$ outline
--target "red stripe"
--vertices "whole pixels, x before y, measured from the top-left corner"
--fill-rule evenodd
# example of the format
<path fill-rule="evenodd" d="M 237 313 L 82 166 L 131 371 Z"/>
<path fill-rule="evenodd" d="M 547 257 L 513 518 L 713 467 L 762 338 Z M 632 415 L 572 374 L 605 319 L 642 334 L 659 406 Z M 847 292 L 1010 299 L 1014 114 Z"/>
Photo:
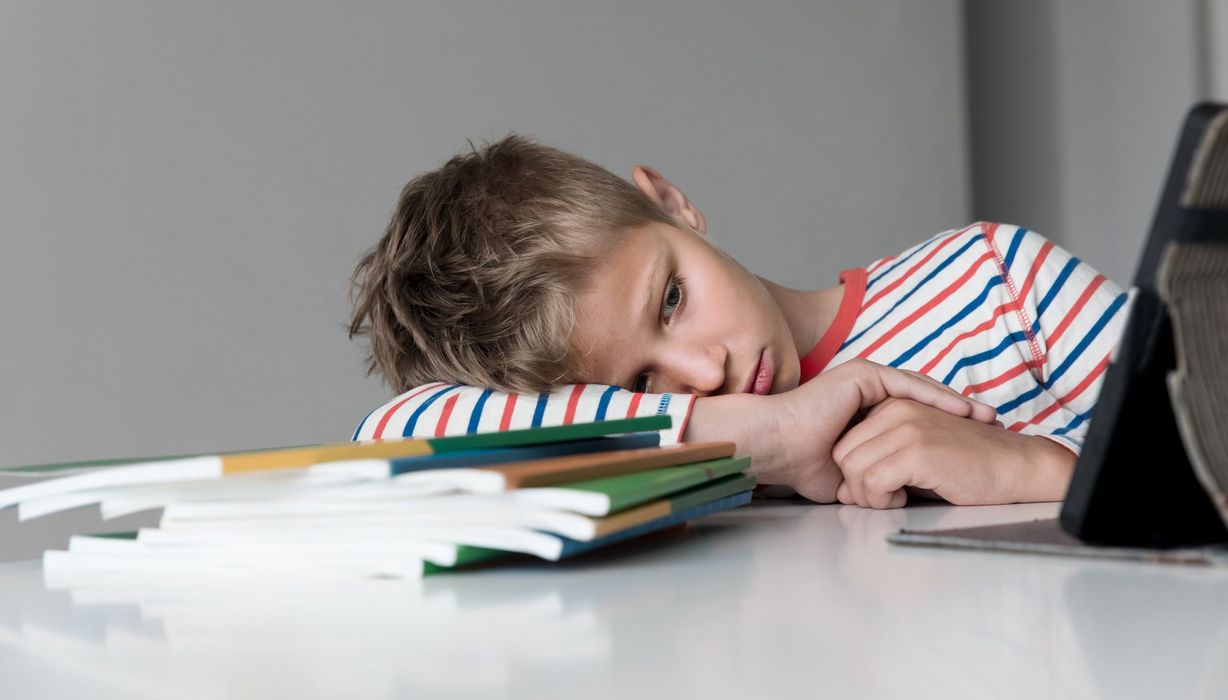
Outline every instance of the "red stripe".
<path fill-rule="evenodd" d="M 956 337 L 938 354 L 919 370 L 923 374 L 927 374 L 961 341 L 990 329 L 995 325 L 995 321 L 1003 314 L 1013 309 L 1013 304 L 1009 303 L 1000 306 L 995 310 L 990 318 L 978 326 Z"/>
<path fill-rule="evenodd" d="M 1055 245 L 1050 241 L 1045 241 L 1038 253 L 1026 278 L 1023 286 L 1019 292 L 1017 302 L 1027 296 L 1034 281 L 1046 258 Z"/>
<path fill-rule="evenodd" d="M 499 431 L 508 431 L 515 406 L 518 396 L 516 393 L 510 393 L 507 398 L 500 424 Z"/>
<path fill-rule="evenodd" d="M 444 382 L 437 382 L 437 383 L 426 385 L 416 392 L 393 404 L 385 413 L 381 418 L 373 434 L 372 439 L 381 439 L 384 431 L 391 417 L 399 408 L 412 399 L 427 391 L 443 386 Z"/>
<path fill-rule="evenodd" d="M 678 436 L 678 441 L 683 443 L 683 437 L 685 433 L 694 404 L 697 399 L 694 395 L 692 395 L 686 413 L 681 421 Z"/>
<path fill-rule="evenodd" d="M 563 420 L 563 425 L 569 425 L 573 422 L 574 416 L 579 399 L 587 384 L 577 384 L 572 390 L 565 413 Z"/>
<path fill-rule="evenodd" d="M 1036 360 L 1022 363 L 1008 370 L 997 377 L 978 384 L 966 386 L 961 393 L 966 396 L 984 391 L 998 386 L 1023 373 L 1036 363 Z"/>
<path fill-rule="evenodd" d="M 893 255 L 882 259 L 867 268 L 867 274 L 871 274 L 897 258 L 899 256 Z"/>
<path fill-rule="evenodd" d="M 992 328 L 996 319 L 1005 312 L 1015 309 L 1018 301 L 1012 301 L 998 307 L 993 313 L 990 319 L 973 329 L 955 338 L 935 357 L 919 371 L 925 375 L 935 366 L 961 341 Z M 1016 299 L 1026 298 L 1049 250 L 1053 247 L 1051 243 L 1046 242 L 1035 260 Z"/>
<path fill-rule="evenodd" d="M 1059 407 L 1068 403 L 1079 395 L 1103 373 L 1110 361 L 1110 353 L 1104 357 L 1100 363 L 1077 385 L 1066 395 L 1058 399 L 1048 407 L 1026 422 L 1017 422 L 1008 428 L 1013 431 L 1017 431 L 1028 425 L 1037 423 L 1047 417 Z"/>
<path fill-rule="evenodd" d="M 863 305 L 862 310 L 868 309 L 884 296 L 897 288 L 919 269 L 925 265 L 943 248 L 955 240 L 972 227 L 968 227 L 963 230 L 951 235 L 930 251 L 925 257 L 910 268 L 900 277 L 887 286 L 883 288 L 867 301 Z"/>
<path fill-rule="evenodd" d="M 929 312 L 966 283 L 984 262 L 993 259 L 993 252 L 986 252 L 972 264 L 964 274 L 941 292 L 896 325 L 890 330 L 862 351 L 858 356 L 864 359 L 890 340 L 901 331 Z"/>
<path fill-rule="evenodd" d="M 1055 331 L 1048 337 L 1047 344 L 1048 349 L 1054 347 L 1058 340 L 1070 325 L 1083 307 L 1084 307 L 1094 292 L 1106 279 L 1103 275 L 1098 274 L 1084 291 L 1074 305 L 1063 319 Z"/>
<path fill-rule="evenodd" d="M 983 232 L 986 238 L 987 243 L 992 248 L 995 244 L 995 237 L 999 227 L 999 223 L 976 222 L 983 226 L 987 226 L 987 228 L 983 228 Z"/>
<path fill-rule="evenodd" d="M 800 382 L 804 383 L 817 376 L 823 371 L 839 351 L 840 347 L 847 339 L 860 313 L 867 281 L 867 272 L 857 267 L 840 272 L 839 279 L 844 285 L 843 296 L 836 316 L 819 341 L 800 361 Z"/>
<path fill-rule="evenodd" d="M 448 421 L 459 396 L 459 394 L 454 394 L 446 401 L 443 407 L 442 413 L 437 423 L 435 431 L 435 437 L 444 437 Z"/>
<path fill-rule="evenodd" d="M 1027 338 L 1029 349 L 1034 360 L 1029 366 L 1036 368 L 1043 367 L 1044 361 L 1036 338 L 1032 330 L 1032 323 L 1023 302 L 1024 297 L 1015 287 L 1014 281 L 997 246 L 991 242 L 991 249 L 994 254 L 996 262 L 1015 303 L 1015 309 L 1021 326 Z M 1052 247 L 1052 243 L 1046 240 L 1042 246 L 1033 262 L 1033 270 L 1037 267 L 1036 260 L 1045 258 Z M 1037 374 L 1037 382 L 1042 380 Z"/>
<path fill-rule="evenodd" d="M 642 393 L 633 393 L 626 415 L 627 418 L 635 417 L 638 408 L 641 402 L 643 395 Z"/>

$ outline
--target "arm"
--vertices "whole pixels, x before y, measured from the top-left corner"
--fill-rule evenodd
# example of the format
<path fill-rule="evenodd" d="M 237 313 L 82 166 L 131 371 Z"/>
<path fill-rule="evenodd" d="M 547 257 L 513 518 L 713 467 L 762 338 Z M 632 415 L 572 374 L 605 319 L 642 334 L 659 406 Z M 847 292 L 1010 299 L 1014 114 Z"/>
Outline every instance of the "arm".
<path fill-rule="evenodd" d="M 1002 225 L 991 244 L 1005 274 L 1004 287 L 1015 301 L 1015 312 L 1006 317 L 1012 332 L 1026 338 L 1021 360 L 1030 369 L 1009 382 L 970 396 L 995 405 L 1007 430 L 966 422 L 954 422 L 921 406 L 887 403 L 878 407 L 839 441 L 833 453 L 846 479 L 836 494 L 842 502 L 882 508 L 904 505 L 908 488 L 961 505 L 1059 500 L 1064 497 L 1109 359 L 1124 326 L 1127 296 L 1103 275 L 1036 233 Z"/>
<path fill-rule="evenodd" d="M 492 432 L 641 416 L 671 415 L 674 426 L 662 433 L 662 444 L 673 444 L 679 442 L 695 399 L 693 395 L 634 393 L 615 386 L 583 384 L 561 386 L 550 392 L 523 395 L 439 382 L 416 387 L 392 399 L 365 417 L 353 434 L 352 440 L 366 440 L 393 437 L 437 437 Z"/>
<path fill-rule="evenodd" d="M 1006 430 L 1000 426 L 964 420 L 913 402 L 889 400 L 880 404 L 838 441 L 832 452 L 844 478 L 835 495 L 840 502 L 876 508 L 894 508 L 906 505 L 908 493 L 939 498 L 957 505 L 980 505 L 1022 502 L 1055 501 L 1063 499 L 1076 459 L 1076 453 L 1056 441 Z"/>
<path fill-rule="evenodd" d="M 956 420 L 985 424 L 994 421 L 994 411 L 986 405 L 965 399 L 937 382 L 912 373 L 861 360 L 844 363 L 790 391 L 771 396 L 733 395 L 699 398 L 685 437 L 687 441 L 734 439 L 738 445 L 738 453 L 753 456 L 750 472 L 759 476 L 761 483 L 788 485 L 807 498 L 819 502 L 834 502 L 842 476 L 833 456 L 833 445 L 860 413 L 891 398 L 926 407 Z"/>
<path fill-rule="evenodd" d="M 994 421 L 992 408 L 962 397 L 930 379 L 861 360 L 846 363 L 791 391 L 769 396 L 738 394 L 697 398 L 692 395 L 640 394 L 601 385 L 570 385 L 546 394 L 528 397 L 440 383 L 416 388 L 392 400 L 366 417 L 353 435 L 356 440 L 395 436 L 425 437 L 493 431 L 635 415 L 666 413 L 675 416 L 675 429 L 663 433 L 663 443 L 677 442 L 680 435 L 688 442 L 732 440 L 738 444 L 738 454 L 752 456 L 752 471 L 766 484 L 787 484 L 803 495 L 820 502 L 834 502 L 840 474 L 832 458 L 832 445 L 858 413 L 890 397 L 906 398 L 949 414 L 985 422 Z"/>

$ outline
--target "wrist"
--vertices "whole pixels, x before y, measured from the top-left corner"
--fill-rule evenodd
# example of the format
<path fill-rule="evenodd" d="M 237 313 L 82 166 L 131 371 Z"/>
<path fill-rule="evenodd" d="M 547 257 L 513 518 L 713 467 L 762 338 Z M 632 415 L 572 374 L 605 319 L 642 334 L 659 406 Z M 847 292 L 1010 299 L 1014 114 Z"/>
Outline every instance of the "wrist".
<path fill-rule="evenodd" d="M 751 473 L 774 471 L 784 458 L 780 450 L 782 444 L 780 420 L 782 415 L 775 404 L 779 403 L 776 396 L 762 396 L 750 394 L 729 394 L 720 396 L 700 397 L 695 400 L 681 440 L 685 442 L 733 441 L 737 444 L 736 455 L 752 457 Z"/>
<path fill-rule="evenodd" d="M 1011 502 L 1046 502 L 1063 500 L 1077 461 L 1077 454 L 1055 441 L 1039 435 L 1019 435 L 1027 440 L 1029 449 L 1018 451 L 1023 458 L 1016 469 L 1015 486 Z"/>

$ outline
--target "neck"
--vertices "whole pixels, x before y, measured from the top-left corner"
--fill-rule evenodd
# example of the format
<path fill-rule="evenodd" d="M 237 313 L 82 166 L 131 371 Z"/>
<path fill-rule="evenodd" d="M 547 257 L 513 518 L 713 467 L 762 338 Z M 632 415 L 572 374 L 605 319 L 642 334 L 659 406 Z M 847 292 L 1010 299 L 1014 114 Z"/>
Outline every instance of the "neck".
<path fill-rule="evenodd" d="M 804 357 L 819 341 L 834 321 L 841 303 L 844 288 L 843 284 L 828 288 L 811 291 L 805 291 L 788 288 L 761 277 L 760 281 L 771 295 L 782 312 L 791 331 L 798 353 L 798 357 Z"/>

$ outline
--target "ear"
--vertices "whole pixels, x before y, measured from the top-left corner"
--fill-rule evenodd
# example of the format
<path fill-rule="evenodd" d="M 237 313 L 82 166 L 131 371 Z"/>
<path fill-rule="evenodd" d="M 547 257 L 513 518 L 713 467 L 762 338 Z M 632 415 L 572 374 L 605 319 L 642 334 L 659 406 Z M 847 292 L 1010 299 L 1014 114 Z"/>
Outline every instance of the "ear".
<path fill-rule="evenodd" d="M 689 200 L 682 191 L 657 171 L 647 166 L 638 165 L 632 168 L 632 180 L 638 189 L 681 224 L 695 231 L 702 236 L 706 236 L 706 218 Z"/>

